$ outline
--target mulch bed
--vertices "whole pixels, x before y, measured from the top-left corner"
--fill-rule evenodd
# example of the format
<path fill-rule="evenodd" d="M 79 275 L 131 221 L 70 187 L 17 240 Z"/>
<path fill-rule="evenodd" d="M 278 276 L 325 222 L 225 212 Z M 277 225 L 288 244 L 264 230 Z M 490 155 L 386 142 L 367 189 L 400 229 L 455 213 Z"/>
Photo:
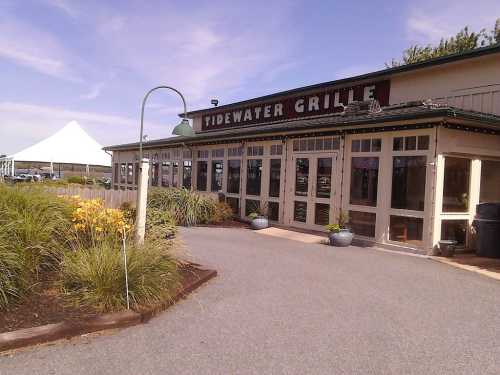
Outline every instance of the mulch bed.
<path fill-rule="evenodd" d="M 65 321 L 78 321 L 99 315 L 100 313 L 91 308 L 76 307 L 66 304 L 60 292 L 57 283 L 54 279 L 54 275 L 49 275 L 46 280 L 43 280 L 35 286 L 32 294 L 22 301 L 8 310 L 0 312 L 0 333 L 12 331 L 25 328 L 30 328 L 53 323 L 57 323 Z M 187 263 L 181 266 L 180 270 L 181 280 L 179 290 L 182 290 L 186 285 L 190 285 L 204 275 L 208 271 L 197 268 L 197 264 Z"/>

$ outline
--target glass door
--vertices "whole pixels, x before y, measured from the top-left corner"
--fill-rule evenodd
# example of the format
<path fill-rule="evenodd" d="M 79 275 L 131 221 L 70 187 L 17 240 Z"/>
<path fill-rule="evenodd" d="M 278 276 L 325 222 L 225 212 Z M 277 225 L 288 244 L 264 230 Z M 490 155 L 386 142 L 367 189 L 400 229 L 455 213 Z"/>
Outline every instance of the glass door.
<path fill-rule="evenodd" d="M 291 220 L 293 225 L 310 229 L 323 230 L 323 226 L 331 222 L 333 209 L 333 180 L 336 154 L 321 154 L 319 155 L 298 155 L 293 157 L 294 169 L 294 185 L 292 193 L 292 211 Z"/>

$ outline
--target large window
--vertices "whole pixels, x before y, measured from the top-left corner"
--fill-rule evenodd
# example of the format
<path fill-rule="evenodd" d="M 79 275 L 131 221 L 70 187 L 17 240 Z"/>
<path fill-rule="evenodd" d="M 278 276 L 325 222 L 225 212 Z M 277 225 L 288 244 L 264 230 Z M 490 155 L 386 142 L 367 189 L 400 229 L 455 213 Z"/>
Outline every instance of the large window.
<path fill-rule="evenodd" d="M 197 164 L 197 190 L 200 191 L 206 191 L 207 189 L 207 161 L 198 161 Z"/>
<path fill-rule="evenodd" d="M 467 212 L 469 205 L 469 194 L 470 172 L 470 167 L 471 163 L 469 159 L 461 158 L 445 157 L 444 180 L 443 205 L 443 212 Z"/>
<path fill-rule="evenodd" d="M 421 218 L 398 216 L 390 215 L 390 240 L 393 241 L 402 242 L 412 244 L 418 246 L 422 244 L 423 230 L 423 219 Z"/>
<path fill-rule="evenodd" d="M 481 171 L 480 194 L 480 202 L 500 202 L 500 162 L 496 161 L 486 160 L 482 160 L 481 165 Z"/>
<path fill-rule="evenodd" d="M 269 196 L 272 197 L 279 197 L 280 193 L 280 187 L 281 165 L 281 159 L 271 159 L 270 162 L 270 173 L 269 192 Z M 282 145 L 277 145 L 280 146 Z"/>
<path fill-rule="evenodd" d="M 239 194 L 240 186 L 240 176 L 241 160 L 233 160 L 229 159 L 228 162 L 228 166 L 227 189 L 227 193 Z"/>
<path fill-rule="evenodd" d="M 397 209 L 402 209 L 420 211 L 424 211 L 426 171 L 426 156 L 395 156 L 393 159 L 392 192 L 391 207 Z"/>
<path fill-rule="evenodd" d="M 214 160 L 213 162 L 212 160 L 211 185 L 211 191 L 214 192 L 218 192 L 222 191 L 223 175 L 223 160 Z M 219 151 L 217 150 L 212 150 L 215 151 Z"/>
<path fill-rule="evenodd" d="M 167 161 L 163 162 L 162 163 L 161 178 L 162 182 L 161 183 L 163 187 L 169 187 L 170 185 L 170 178 L 171 166 L 171 162 Z"/>
<path fill-rule="evenodd" d="M 261 192 L 261 185 L 262 163 L 262 159 L 248 159 L 247 164 L 247 174 L 246 193 L 249 195 L 254 195 L 258 196 Z"/>
<path fill-rule="evenodd" d="M 184 160 L 183 163 L 183 187 L 187 189 L 191 189 L 192 166 L 192 161 L 190 160 Z"/>
<path fill-rule="evenodd" d="M 351 163 L 350 199 L 350 203 L 354 205 L 377 206 L 378 175 L 379 165 L 379 157 L 353 157 Z"/>

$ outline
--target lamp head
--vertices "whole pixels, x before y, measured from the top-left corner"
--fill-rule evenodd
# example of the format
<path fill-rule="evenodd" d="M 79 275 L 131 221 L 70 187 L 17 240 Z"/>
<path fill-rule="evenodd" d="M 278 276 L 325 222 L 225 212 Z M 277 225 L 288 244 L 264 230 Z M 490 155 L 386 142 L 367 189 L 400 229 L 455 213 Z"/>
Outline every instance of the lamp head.
<path fill-rule="evenodd" d="M 191 127 L 188 120 L 184 117 L 181 122 L 173 129 L 172 134 L 176 135 L 189 137 L 194 135 L 193 129 Z"/>

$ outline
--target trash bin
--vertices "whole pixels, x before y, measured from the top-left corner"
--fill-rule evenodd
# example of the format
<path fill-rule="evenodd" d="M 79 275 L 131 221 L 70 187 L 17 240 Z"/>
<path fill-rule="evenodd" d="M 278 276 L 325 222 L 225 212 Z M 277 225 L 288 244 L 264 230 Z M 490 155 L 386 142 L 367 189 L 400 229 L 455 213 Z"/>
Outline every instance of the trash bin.
<path fill-rule="evenodd" d="M 476 206 L 476 215 L 472 225 L 476 231 L 476 254 L 481 257 L 500 258 L 500 203 L 481 203 Z"/>

